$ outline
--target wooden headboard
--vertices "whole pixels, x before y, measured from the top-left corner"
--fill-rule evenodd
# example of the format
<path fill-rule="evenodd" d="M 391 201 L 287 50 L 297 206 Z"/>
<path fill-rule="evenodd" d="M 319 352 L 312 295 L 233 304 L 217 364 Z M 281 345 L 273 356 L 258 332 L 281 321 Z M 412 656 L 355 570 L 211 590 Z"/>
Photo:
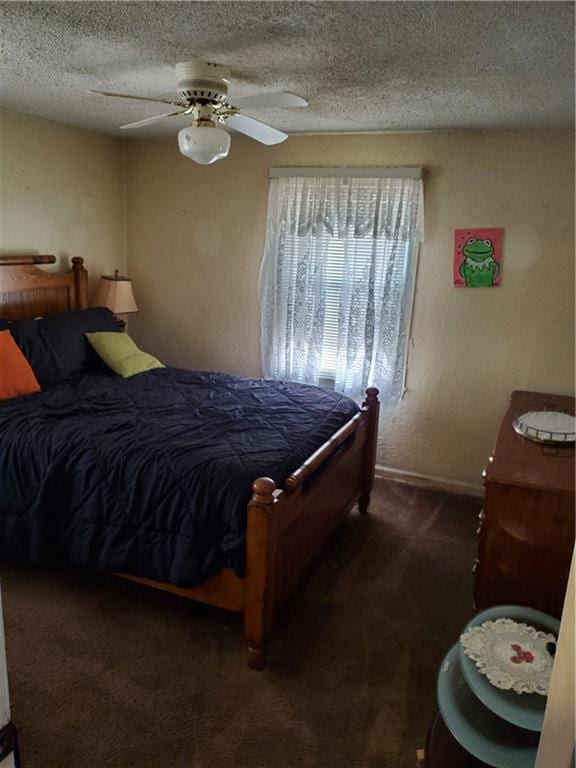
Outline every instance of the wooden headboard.
<path fill-rule="evenodd" d="M 9 320 L 55 314 L 88 307 L 88 293 L 87 272 L 83 265 L 83 259 L 78 257 L 72 258 L 72 268 L 64 273 L 51 273 L 39 268 L 37 264 L 53 264 L 56 260 L 54 255 L 0 255 L 0 318 Z"/>

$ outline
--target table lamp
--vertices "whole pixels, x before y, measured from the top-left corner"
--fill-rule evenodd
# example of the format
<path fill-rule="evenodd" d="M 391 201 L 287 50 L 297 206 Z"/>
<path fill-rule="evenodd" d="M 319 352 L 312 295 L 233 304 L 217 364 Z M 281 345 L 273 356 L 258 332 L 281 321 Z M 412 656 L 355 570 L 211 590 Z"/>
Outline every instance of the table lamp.
<path fill-rule="evenodd" d="M 138 308 L 135 301 L 132 288 L 132 282 L 129 277 L 120 275 L 118 270 L 115 270 L 114 276 L 101 276 L 100 281 L 95 298 L 94 306 L 103 306 L 108 308 L 113 312 L 120 327 L 124 331 L 126 322 L 118 316 L 137 312 Z"/>

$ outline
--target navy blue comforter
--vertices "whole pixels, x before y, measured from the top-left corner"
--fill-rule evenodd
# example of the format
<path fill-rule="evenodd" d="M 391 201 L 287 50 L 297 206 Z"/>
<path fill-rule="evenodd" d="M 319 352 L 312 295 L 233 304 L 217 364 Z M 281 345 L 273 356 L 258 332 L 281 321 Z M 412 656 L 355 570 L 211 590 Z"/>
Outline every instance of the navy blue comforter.
<path fill-rule="evenodd" d="M 354 402 L 338 394 L 302 385 L 167 368 L 155 370 L 126 379 L 103 373 L 80 376 L 39 394 L 0 403 L 0 555 L 38 562 L 68 562 L 105 571 L 121 571 L 183 586 L 199 583 L 227 564 L 243 574 L 246 509 L 253 479 L 266 474 L 279 483 L 358 410 Z"/>

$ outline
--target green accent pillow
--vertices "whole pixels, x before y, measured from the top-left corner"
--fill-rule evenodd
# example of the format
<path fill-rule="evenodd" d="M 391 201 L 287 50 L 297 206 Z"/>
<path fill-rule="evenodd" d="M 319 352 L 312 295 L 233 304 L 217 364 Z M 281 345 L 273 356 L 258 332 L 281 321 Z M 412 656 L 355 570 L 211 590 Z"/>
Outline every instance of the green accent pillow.
<path fill-rule="evenodd" d="M 85 337 L 106 365 L 116 373 L 125 378 L 153 369 L 166 367 L 158 359 L 140 350 L 127 333 L 109 332 L 86 333 Z"/>

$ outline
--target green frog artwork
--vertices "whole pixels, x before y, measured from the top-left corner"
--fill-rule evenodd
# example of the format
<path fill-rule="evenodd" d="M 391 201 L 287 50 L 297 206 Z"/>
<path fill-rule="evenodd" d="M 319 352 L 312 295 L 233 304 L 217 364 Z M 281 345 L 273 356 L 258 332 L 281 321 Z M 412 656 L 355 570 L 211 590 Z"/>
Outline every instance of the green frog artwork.
<path fill-rule="evenodd" d="M 492 287 L 500 283 L 501 236 L 502 230 L 455 230 L 454 284 L 464 287 Z"/>

